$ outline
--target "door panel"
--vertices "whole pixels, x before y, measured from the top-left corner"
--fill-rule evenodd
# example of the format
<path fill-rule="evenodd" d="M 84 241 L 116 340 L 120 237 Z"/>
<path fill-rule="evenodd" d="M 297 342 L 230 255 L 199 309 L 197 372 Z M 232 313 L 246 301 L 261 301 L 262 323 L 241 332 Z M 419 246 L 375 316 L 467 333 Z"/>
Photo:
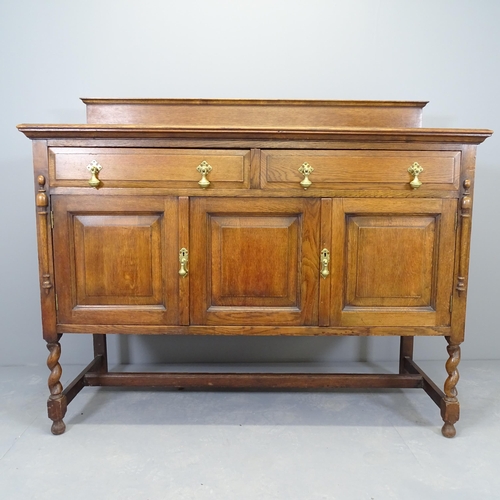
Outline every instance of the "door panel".
<path fill-rule="evenodd" d="M 128 216 L 124 215 L 75 215 L 73 219 L 77 301 L 78 304 L 124 305 L 141 304 L 139 303 L 162 305 L 161 246 L 161 214 Z"/>
<path fill-rule="evenodd" d="M 347 260 L 346 305 L 371 307 L 384 307 L 427 306 L 431 304 L 431 293 L 433 278 L 434 243 L 436 239 L 436 219 L 431 216 L 371 216 L 367 214 L 363 216 L 352 216 L 347 218 Z"/>
<path fill-rule="evenodd" d="M 231 305 L 236 306 L 268 306 L 295 307 L 298 287 L 298 273 L 290 273 L 290 269 L 298 269 L 299 218 L 295 216 L 287 217 L 267 217 L 251 215 L 242 217 L 214 216 L 210 218 L 210 235 L 212 239 L 212 257 L 219 265 L 212 266 L 212 305 L 217 306 Z M 268 237 L 272 233 L 273 238 Z"/>
<path fill-rule="evenodd" d="M 287 325 L 317 324 L 318 313 L 319 243 L 319 200 L 291 199 L 224 199 L 194 198 L 191 205 L 191 246 L 190 259 L 191 293 L 191 324 L 261 325 L 278 323 Z"/>
<path fill-rule="evenodd" d="M 178 215 L 177 200 L 173 198 L 147 197 L 136 198 L 93 196 L 71 197 L 53 196 L 54 221 L 54 248 L 59 257 L 56 261 L 56 283 L 59 303 L 58 318 L 59 323 L 141 324 L 176 324 L 178 304 L 178 276 L 177 272 L 178 250 Z"/>
<path fill-rule="evenodd" d="M 450 324 L 449 302 L 452 291 L 455 240 L 454 226 L 456 200 L 383 200 L 345 199 L 332 201 L 334 206 L 332 247 L 334 251 L 332 286 L 332 324 L 347 326 L 360 326 L 367 324 L 378 326 L 441 326 Z"/>

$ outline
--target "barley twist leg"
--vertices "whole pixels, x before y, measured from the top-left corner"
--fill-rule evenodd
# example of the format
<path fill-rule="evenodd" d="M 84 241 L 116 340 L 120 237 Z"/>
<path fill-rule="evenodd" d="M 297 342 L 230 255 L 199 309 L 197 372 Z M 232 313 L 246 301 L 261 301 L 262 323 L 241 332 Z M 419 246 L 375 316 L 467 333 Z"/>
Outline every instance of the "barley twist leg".
<path fill-rule="evenodd" d="M 459 373 L 457 368 L 460 361 L 460 345 L 453 343 L 450 337 L 446 337 L 448 344 L 447 349 L 449 357 L 445 366 L 448 376 L 444 385 L 444 390 L 445 396 L 442 401 L 441 408 L 441 413 L 444 423 L 442 430 L 442 434 L 446 437 L 450 438 L 455 436 L 456 430 L 454 424 L 459 420 L 459 403 L 457 397 L 457 391 L 456 386 L 459 379 Z"/>
<path fill-rule="evenodd" d="M 56 435 L 64 433 L 65 427 L 63 420 L 67 407 L 66 397 L 63 393 L 63 388 L 60 380 L 62 373 L 62 369 L 59 363 L 61 352 L 61 347 L 59 342 L 51 342 L 46 344 L 49 352 L 47 361 L 47 365 L 51 372 L 48 379 L 48 386 L 50 391 L 50 395 L 47 403 L 48 409 L 48 416 L 53 422 L 51 432 Z"/>

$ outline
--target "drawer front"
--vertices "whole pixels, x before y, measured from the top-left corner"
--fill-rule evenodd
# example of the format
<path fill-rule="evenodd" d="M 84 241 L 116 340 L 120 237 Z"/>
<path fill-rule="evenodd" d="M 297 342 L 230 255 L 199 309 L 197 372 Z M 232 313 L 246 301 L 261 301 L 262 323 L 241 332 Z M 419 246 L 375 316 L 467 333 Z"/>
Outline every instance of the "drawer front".
<path fill-rule="evenodd" d="M 407 170 L 416 162 L 424 169 L 418 177 L 422 184 L 419 190 L 458 190 L 460 171 L 460 151 L 362 151 L 288 150 L 262 152 L 262 170 L 261 184 L 264 189 L 290 189 L 305 190 L 301 183 L 306 178 L 299 170 L 303 164 L 309 164 L 313 170 L 307 177 L 311 183 L 307 189 L 313 192 L 315 188 L 342 189 L 377 189 L 414 190 L 409 183 L 415 178 Z"/>
<path fill-rule="evenodd" d="M 97 173 L 100 183 L 99 187 L 120 187 L 149 186 L 153 184 L 161 187 L 190 188 L 203 189 L 198 182 L 203 178 L 197 167 L 207 164 L 212 168 L 205 176 L 209 183 L 205 189 L 230 188 L 248 188 L 250 175 L 250 150 L 202 150 L 131 148 L 64 148 L 52 147 L 49 153 L 49 162 L 50 174 L 53 186 L 69 186 L 90 187 L 91 174 L 87 167 L 94 161 L 103 168 Z"/>

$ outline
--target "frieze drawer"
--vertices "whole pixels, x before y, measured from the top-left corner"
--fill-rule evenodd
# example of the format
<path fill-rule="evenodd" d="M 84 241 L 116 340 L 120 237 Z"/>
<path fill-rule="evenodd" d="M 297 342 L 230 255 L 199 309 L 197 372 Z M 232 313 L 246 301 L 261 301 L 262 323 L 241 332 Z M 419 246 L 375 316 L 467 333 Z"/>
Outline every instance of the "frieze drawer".
<path fill-rule="evenodd" d="M 263 189 L 316 189 L 320 188 L 335 189 L 374 189 L 411 190 L 415 189 L 411 184 L 415 177 L 409 170 L 417 163 L 422 170 L 418 176 L 421 190 L 458 190 L 460 170 L 460 151 L 395 151 L 307 150 L 281 150 L 279 151 L 262 151 L 262 161 L 261 184 Z"/>
<path fill-rule="evenodd" d="M 185 188 L 209 189 L 226 188 L 249 188 L 250 150 L 159 149 L 144 148 L 68 148 L 52 147 L 49 151 L 49 168 L 53 186 L 91 187 L 127 187 L 146 186 Z M 98 180 L 94 186 L 88 182 L 92 179 L 91 168 L 97 168 L 94 179 Z"/>

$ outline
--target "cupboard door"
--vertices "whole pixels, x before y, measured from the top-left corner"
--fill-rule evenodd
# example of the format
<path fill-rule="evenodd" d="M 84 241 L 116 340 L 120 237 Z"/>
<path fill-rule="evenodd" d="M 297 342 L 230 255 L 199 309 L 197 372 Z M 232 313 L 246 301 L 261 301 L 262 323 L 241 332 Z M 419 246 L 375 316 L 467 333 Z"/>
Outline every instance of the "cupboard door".
<path fill-rule="evenodd" d="M 191 324 L 248 325 L 317 325 L 318 317 L 319 247 L 320 212 L 319 199 L 230 199 L 196 198 L 191 201 L 190 224 L 190 243 Z"/>
<path fill-rule="evenodd" d="M 332 313 L 331 324 L 345 326 L 442 326 L 450 324 L 450 303 L 454 266 L 456 201 L 433 199 L 376 199 L 345 199 L 333 200 L 332 225 Z"/>
<path fill-rule="evenodd" d="M 176 198 L 148 197 L 95 196 L 53 196 L 55 269 L 58 300 L 58 322 L 72 324 L 178 324 L 178 203 Z"/>

